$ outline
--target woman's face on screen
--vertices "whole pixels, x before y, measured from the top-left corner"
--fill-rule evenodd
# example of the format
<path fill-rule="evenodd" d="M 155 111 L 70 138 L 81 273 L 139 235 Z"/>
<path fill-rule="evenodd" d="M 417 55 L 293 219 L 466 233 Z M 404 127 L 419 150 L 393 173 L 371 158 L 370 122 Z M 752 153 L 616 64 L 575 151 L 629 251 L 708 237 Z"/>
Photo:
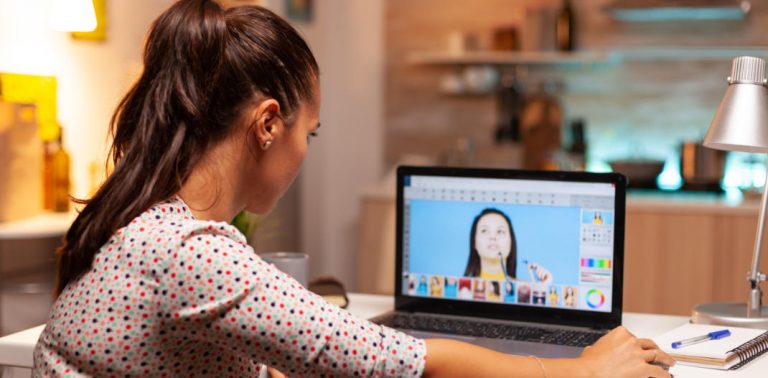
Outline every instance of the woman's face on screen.
<path fill-rule="evenodd" d="M 511 233 L 508 225 L 504 217 L 499 214 L 494 213 L 490 213 L 483 216 L 479 219 L 475 235 L 475 247 L 481 258 L 505 258 L 509 255 L 511 246 Z"/>

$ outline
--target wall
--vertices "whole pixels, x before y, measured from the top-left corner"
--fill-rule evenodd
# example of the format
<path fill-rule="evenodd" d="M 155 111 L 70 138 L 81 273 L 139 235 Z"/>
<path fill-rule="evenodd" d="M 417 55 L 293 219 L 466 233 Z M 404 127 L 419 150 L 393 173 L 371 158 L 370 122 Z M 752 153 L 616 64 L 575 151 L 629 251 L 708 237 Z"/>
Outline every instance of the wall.
<path fill-rule="evenodd" d="M 356 288 L 357 264 L 360 254 L 367 253 L 359 248 L 359 200 L 362 190 L 380 180 L 383 170 L 384 17 L 384 0 L 355 1 L 341 0 L 314 1 L 314 16 L 310 22 L 291 21 L 313 50 L 320 67 L 321 102 L 321 123 L 320 136 L 311 145 L 301 174 L 292 188 L 281 201 L 276 212 L 267 218 L 266 235 L 257 235 L 256 248 L 259 252 L 280 249 L 296 249 L 309 254 L 311 259 L 310 276 L 332 275 L 338 278 L 352 291 Z M 284 15 L 284 3 L 280 0 L 267 0 L 263 3 L 279 14 Z"/>
<path fill-rule="evenodd" d="M 87 195 L 89 187 L 89 164 L 98 162 L 100 168 L 106 156 L 108 123 L 115 106 L 141 69 L 140 57 L 145 31 L 152 20 L 169 4 L 171 0 L 108 1 L 107 8 L 108 25 L 107 40 L 102 42 L 78 40 L 70 38 L 68 33 L 51 31 L 48 26 L 50 0 L 0 0 L 0 67 L 0 71 L 7 72 L 57 76 L 58 118 L 65 130 L 65 145 L 71 154 L 72 164 L 73 194 L 81 197 Z"/>
<path fill-rule="evenodd" d="M 382 172 L 383 68 L 383 0 L 363 1 L 326 0 L 316 2 L 313 20 L 307 23 L 294 22 L 317 56 L 321 69 L 322 122 L 321 137 L 312 144 L 303 173 L 272 214 L 265 218 L 255 238 L 257 252 L 275 250 L 302 250 L 313 256 L 312 275 L 333 274 L 354 288 L 357 235 L 358 198 L 362 188 L 376 181 Z M 72 154 L 74 195 L 85 196 L 88 189 L 88 165 L 92 162 L 102 162 L 106 156 L 108 122 L 114 107 L 141 69 L 140 56 L 145 32 L 149 24 L 172 1 L 162 0 L 108 1 L 108 39 L 104 42 L 76 41 L 66 34 L 47 31 L 47 0 L 14 1 L 0 0 L 0 71 L 55 75 L 58 79 L 59 118 L 66 129 L 65 144 Z M 280 14 L 284 14 L 284 0 L 264 0 L 263 4 Z M 233 0 L 232 3 L 252 3 L 256 0 Z"/>
<path fill-rule="evenodd" d="M 586 120 L 592 167 L 605 170 L 605 162 L 615 158 L 644 157 L 676 161 L 679 141 L 703 137 L 726 86 L 725 78 L 730 72 L 730 55 L 726 50 L 717 59 L 697 59 L 685 58 L 686 52 L 695 47 L 729 48 L 736 51 L 738 46 L 768 46 L 768 36 L 761 27 L 768 21 L 768 3 L 752 0 L 753 10 L 746 21 L 669 22 L 663 23 L 623 23 L 615 21 L 603 9 L 611 0 L 582 0 L 574 2 L 577 18 L 577 46 L 582 51 L 619 52 L 620 59 L 605 64 L 516 71 L 506 68 L 509 73 L 524 74 L 529 88 L 542 79 L 552 80 L 561 84 L 557 94 L 564 106 L 566 119 L 583 116 Z M 457 68 L 409 64 L 407 60 L 409 52 L 447 50 L 449 35 L 456 31 L 490 34 L 492 28 L 502 25 L 514 25 L 523 33 L 525 28 L 526 11 L 536 7 L 558 8 L 560 1 L 511 1 L 495 0 L 442 2 L 437 0 L 428 0 L 415 3 L 402 0 L 387 1 L 386 23 L 387 77 L 386 98 L 386 161 L 392 164 L 405 154 L 414 153 L 437 157 L 451 149 L 459 137 L 471 137 L 478 149 L 490 147 L 495 123 L 495 105 L 492 96 L 448 96 L 438 92 L 441 77 Z M 768 49 L 764 47 L 756 52 L 768 57 Z"/>
<path fill-rule="evenodd" d="M 362 191 L 379 180 L 383 170 L 383 141 L 384 4 L 382 0 L 353 1 L 343 0 L 314 1 L 314 15 L 309 22 L 291 20 L 310 46 L 320 66 L 321 109 L 319 137 L 311 144 L 300 176 L 280 203 L 275 214 L 268 215 L 266 235 L 257 234 L 256 247 L 258 252 L 281 249 L 295 249 L 310 254 L 310 276 L 331 275 L 339 278 L 350 291 L 356 288 L 356 274 L 359 255 L 366 252 L 359 249 L 359 199 Z M 265 0 L 264 4 L 280 15 L 285 16 L 283 0 Z"/>
<path fill-rule="evenodd" d="M 382 174 L 383 138 L 383 24 L 384 0 L 362 1 L 326 0 L 316 2 L 316 21 L 307 32 L 307 38 L 316 54 L 320 65 L 322 101 L 320 137 L 311 145 L 301 178 L 301 249 L 312 256 L 312 275 L 329 274 L 339 277 L 349 289 L 355 289 L 357 255 L 366 252 L 358 250 L 358 219 L 360 194 L 365 187 L 377 181 Z"/>

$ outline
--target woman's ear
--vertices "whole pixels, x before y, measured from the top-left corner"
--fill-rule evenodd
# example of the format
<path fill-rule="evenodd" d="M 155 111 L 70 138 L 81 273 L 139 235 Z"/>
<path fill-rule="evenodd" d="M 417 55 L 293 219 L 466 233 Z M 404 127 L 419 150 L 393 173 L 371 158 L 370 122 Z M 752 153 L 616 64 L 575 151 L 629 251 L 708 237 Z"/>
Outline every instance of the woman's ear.
<path fill-rule="evenodd" d="M 280 112 L 280 104 L 274 99 L 267 99 L 258 104 L 251 114 L 252 132 L 254 132 L 258 143 L 262 150 L 267 150 L 282 133 L 284 125 Z"/>

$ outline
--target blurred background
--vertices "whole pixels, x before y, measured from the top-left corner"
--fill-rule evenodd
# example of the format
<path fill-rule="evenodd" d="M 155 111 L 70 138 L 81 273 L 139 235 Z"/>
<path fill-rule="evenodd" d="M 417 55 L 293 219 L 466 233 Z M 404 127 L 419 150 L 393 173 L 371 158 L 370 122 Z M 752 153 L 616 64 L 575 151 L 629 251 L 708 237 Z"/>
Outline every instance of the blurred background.
<path fill-rule="evenodd" d="M 393 292 L 394 246 L 394 166 L 412 164 L 624 172 L 630 179 L 626 250 L 626 287 L 650 291 L 650 295 L 625 295 L 625 310 L 686 315 L 694 303 L 744 298 L 743 280 L 754 238 L 759 193 L 765 181 L 764 155 L 713 152 L 700 144 L 725 90 L 732 58 L 742 55 L 768 56 L 768 2 L 760 0 L 451 0 L 261 0 L 228 0 L 232 4 L 261 4 L 286 17 L 307 39 L 321 64 L 322 136 L 312 145 L 301 175 L 275 211 L 259 218 L 250 242 L 257 252 L 300 251 L 311 255 L 310 276 L 333 275 L 353 291 L 388 293 Z M 105 177 L 109 119 L 118 101 L 142 70 L 141 53 L 147 27 L 172 2 L 168 0 L 93 0 L 97 24 L 95 31 L 76 33 L 56 30 L 55 19 L 80 17 L 77 1 L 58 9 L 65 0 L 0 0 L 0 282 L 0 335 L 45 322 L 53 275 L 53 249 L 76 213 L 66 194 L 87 199 Z"/>

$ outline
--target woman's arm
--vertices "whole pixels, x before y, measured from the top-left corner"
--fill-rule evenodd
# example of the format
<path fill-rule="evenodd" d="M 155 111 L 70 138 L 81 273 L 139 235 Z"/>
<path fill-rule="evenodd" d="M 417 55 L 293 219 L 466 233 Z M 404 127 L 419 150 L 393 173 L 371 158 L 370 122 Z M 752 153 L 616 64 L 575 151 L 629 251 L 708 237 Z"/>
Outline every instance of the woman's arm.
<path fill-rule="evenodd" d="M 427 358 L 423 377 L 544 377 L 544 373 L 538 361 L 531 357 L 515 356 L 509 355 L 459 341 L 444 339 L 426 339 L 427 349 Z M 548 360 L 540 359 L 541 363 L 546 364 L 547 376 L 551 378 L 559 376 L 555 374 L 556 365 L 572 362 L 574 367 L 577 360 Z M 578 378 L 580 376 L 571 373 L 570 377 Z"/>
<path fill-rule="evenodd" d="M 637 339 L 623 327 L 618 327 L 602 338 L 594 345 L 586 349 L 580 358 L 570 359 L 538 359 L 531 357 L 509 355 L 482 348 L 474 345 L 452 340 L 438 339 L 427 340 L 427 356 L 424 377 L 544 377 L 548 378 L 567 377 L 571 378 L 586 377 L 657 377 L 668 378 L 670 374 L 658 366 L 652 365 L 651 361 L 673 366 L 674 361 L 651 341 L 646 339 Z"/>
<path fill-rule="evenodd" d="M 164 315 L 163 331 L 177 340 L 191 340 L 204 341 L 215 354 L 223 351 L 251 360 L 252 364 L 263 363 L 290 376 L 418 376 L 422 375 L 426 350 L 424 341 L 356 317 L 310 292 L 286 274 L 260 259 L 250 247 L 233 238 L 228 232 L 230 225 L 220 229 L 203 227 L 192 230 L 160 278 L 158 292 L 167 294 L 161 300 Z"/>

